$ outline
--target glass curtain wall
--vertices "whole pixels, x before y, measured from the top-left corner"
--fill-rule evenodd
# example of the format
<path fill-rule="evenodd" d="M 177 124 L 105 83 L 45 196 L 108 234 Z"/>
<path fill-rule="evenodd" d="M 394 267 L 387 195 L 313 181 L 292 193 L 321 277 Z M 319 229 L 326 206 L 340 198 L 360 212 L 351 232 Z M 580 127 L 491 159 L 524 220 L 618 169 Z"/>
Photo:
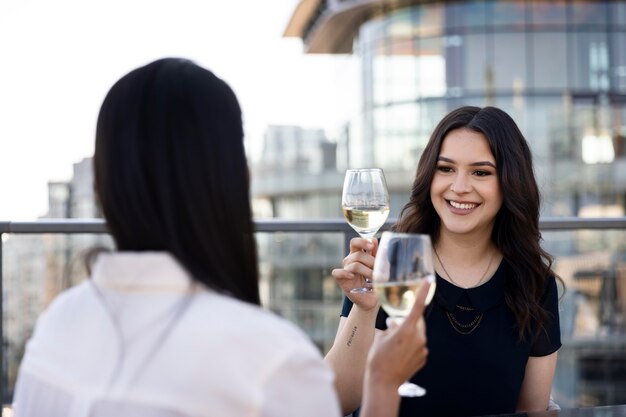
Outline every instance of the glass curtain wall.
<path fill-rule="evenodd" d="M 362 25 L 355 46 L 363 61 L 364 133 L 361 140 L 353 140 L 351 152 L 368 165 L 382 167 L 398 180 L 389 187 L 406 195 L 417 161 L 434 126 L 445 113 L 461 105 L 496 105 L 513 115 L 531 144 L 544 200 L 542 216 L 581 216 L 624 215 L 626 186 L 625 170 L 626 104 L 626 1 L 528 1 L 490 1 L 432 2 L 393 11 L 382 10 L 378 16 Z"/>

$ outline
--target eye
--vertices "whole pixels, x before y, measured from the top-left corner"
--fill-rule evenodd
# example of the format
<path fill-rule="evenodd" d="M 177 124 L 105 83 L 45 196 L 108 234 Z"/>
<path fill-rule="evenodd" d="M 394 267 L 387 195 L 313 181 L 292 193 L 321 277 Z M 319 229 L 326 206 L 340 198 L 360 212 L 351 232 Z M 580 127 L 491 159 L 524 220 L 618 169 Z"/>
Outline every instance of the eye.
<path fill-rule="evenodd" d="M 474 175 L 475 175 L 479 177 L 485 177 L 491 175 L 492 175 L 492 173 L 488 171 L 482 170 L 476 170 L 475 172 L 474 170 Z"/>
<path fill-rule="evenodd" d="M 447 166 L 440 165 L 435 168 L 440 172 L 444 173 L 448 173 L 453 172 L 453 168 L 448 166 Z"/>

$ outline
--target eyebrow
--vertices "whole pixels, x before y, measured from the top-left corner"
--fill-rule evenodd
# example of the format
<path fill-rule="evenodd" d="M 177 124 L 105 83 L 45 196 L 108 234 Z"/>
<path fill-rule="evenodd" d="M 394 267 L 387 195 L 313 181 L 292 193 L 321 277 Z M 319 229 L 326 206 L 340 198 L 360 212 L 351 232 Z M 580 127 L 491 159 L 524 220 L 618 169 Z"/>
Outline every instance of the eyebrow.
<path fill-rule="evenodd" d="M 489 166 L 495 169 L 497 169 L 495 165 L 492 162 L 488 161 L 479 161 L 468 164 L 471 166 Z M 438 156 L 438 161 L 441 161 L 451 163 L 457 163 L 453 160 L 442 156 Z"/>

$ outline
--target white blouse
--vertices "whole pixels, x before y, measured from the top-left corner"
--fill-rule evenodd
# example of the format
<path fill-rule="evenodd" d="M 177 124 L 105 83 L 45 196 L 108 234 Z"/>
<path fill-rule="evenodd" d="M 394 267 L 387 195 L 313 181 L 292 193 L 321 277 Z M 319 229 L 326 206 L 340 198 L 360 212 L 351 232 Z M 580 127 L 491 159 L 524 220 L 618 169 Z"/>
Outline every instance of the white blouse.
<path fill-rule="evenodd" d="M 296 326 L 260 308 L 217 293 L 192 282 L 185 270 L 168 253 L 104 253 L 98 257 L 91 279 L 61 294 L 40 317 L 21 364 L 14 399 L 14 417 L 160 416 L 194 416 L 243 417 L 249 416 L 298 417 L 340 416 L 339 403 L 333 387 L 333 375 L 323 362 L 316 348 Z"/>

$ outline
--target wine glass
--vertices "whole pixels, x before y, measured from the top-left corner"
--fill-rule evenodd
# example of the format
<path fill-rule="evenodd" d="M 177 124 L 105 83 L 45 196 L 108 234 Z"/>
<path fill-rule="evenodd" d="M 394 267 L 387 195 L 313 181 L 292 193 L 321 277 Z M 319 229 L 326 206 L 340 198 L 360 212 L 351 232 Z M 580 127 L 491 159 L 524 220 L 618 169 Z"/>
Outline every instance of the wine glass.
<path fill-rule="evenodd" d="M 385 179 L 382 169 L 374 168 L 367 169 L 350 169 L 346 171 L 343 188 L 342 199 L 342 211 L 349 225 L 363 238 L 371 240 L 387 219 L 389 212 L 389 197 Z M 372 292 L 370 281 L 365 277 L 365 286 L 358 288 L 353 288 L 350 292 L 357 293 Z"/>
<path fill-rule="evenodd" d="M 409 313 L 415 301 L 417 291 L 423 283 L 429 282 L 430 286 L 425 303 L 429 305 L 434 295 L 436 286 L 432 247 L 429 235 L 389 232 L 385 231 L 382 235 L 377 253 L 375 258 L 373 274 L 373 288 L 383 308 L 392 320 L 401 323 Z M 399 387 L 398 392 L 402 397 L 418 397 L 426 394 L 426 390 L 420 386 L 407 381 Z"/>

